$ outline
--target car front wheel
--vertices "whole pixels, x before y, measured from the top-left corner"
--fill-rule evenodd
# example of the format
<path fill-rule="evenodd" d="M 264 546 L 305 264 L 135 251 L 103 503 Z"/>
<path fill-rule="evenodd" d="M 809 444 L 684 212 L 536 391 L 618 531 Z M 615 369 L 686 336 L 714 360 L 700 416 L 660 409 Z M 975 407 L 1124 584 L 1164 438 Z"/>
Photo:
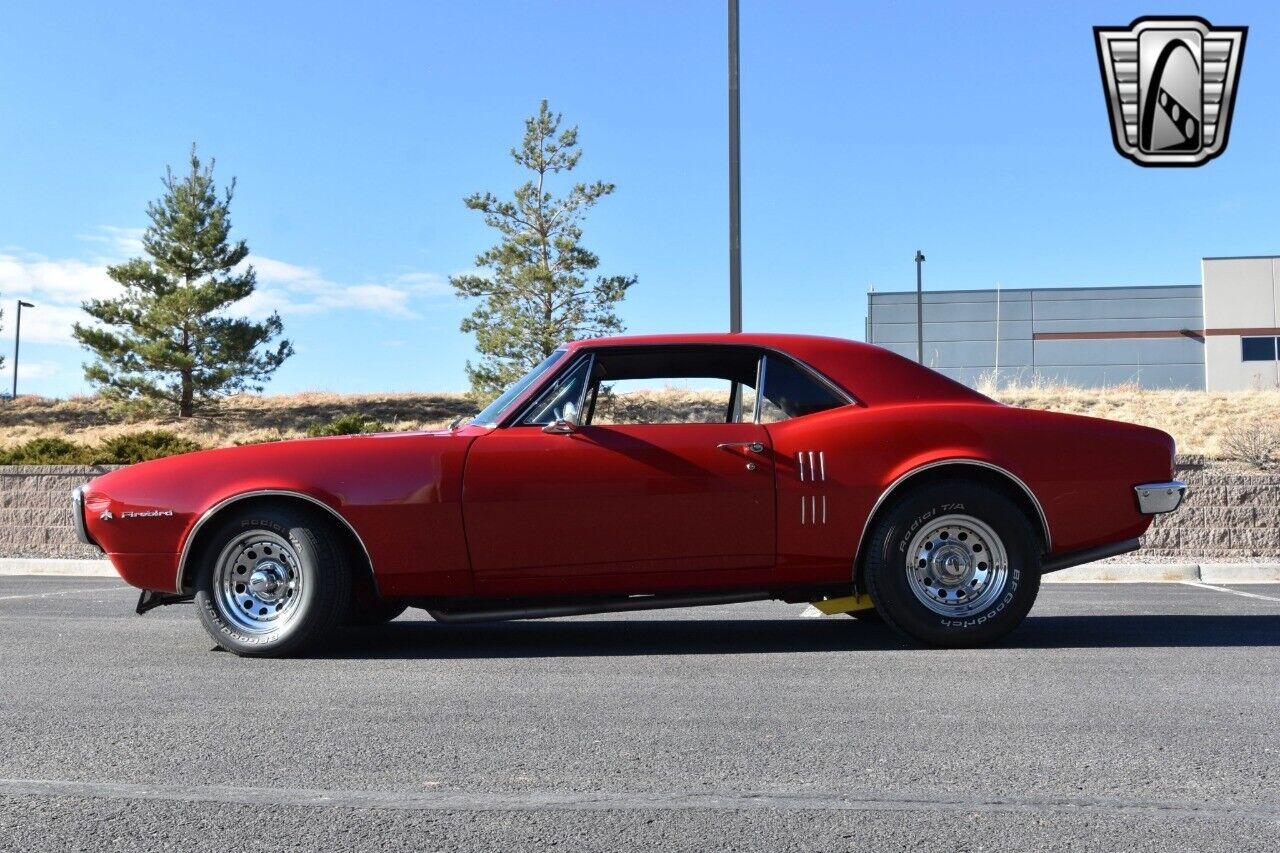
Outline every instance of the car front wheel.
<path fill-rule="evenodd" d="M 880 615 L 896 630 L 926 644 L 948 647 L 965 647 L 991 642 L 1013 630 L 1026 617 L 1038 593 L 1040 574 L 1040 548 L 1030 521 L 1014 502 L 997 490 L 979 484 L 953 481 L 931 484 L 908 493 L 881 518 L 871 538 L 865 570 L 866 585 Z"/>
<path fill-rule="evenodd" d="M 331 631 L 348 612 L 351 591 L 350 568 L 343 550 L 328 521 L 310 512 L 287 506 L 261 506 L 240 511 L 222 521 L 206 541 L 202 555 L 195 599 L 202 625 L 222 648 L 243 656 L 280 656 L 299 652 Z"/>

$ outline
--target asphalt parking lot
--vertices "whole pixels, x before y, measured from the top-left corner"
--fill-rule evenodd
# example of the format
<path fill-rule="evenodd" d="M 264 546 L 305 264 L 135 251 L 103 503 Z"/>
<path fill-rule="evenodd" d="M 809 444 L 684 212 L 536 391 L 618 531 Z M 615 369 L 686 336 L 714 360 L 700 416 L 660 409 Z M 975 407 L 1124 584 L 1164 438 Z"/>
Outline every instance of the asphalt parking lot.
<path fill-rule="evenodd" d="M 506 624 L 445 626 L 413 611 L 386 627 L 346 633 L 319 658 L 277 661 L 244 660 L 212 650 L 189 605 L 133 616 L 134 592 L 112 580 L 0 577 L 0 850 L 191 850 L 472 850 L 521 848 L 711 850 L 1276 850 L 1280 840 L 1280 586 L 1212 588 L 1181 585 L 1048 585 L 1028 622 L 999 648 L 938 652 L 903 645 L 882 626 L 842 617 L 798 618 L 804 607 L 771 603 Z"/>

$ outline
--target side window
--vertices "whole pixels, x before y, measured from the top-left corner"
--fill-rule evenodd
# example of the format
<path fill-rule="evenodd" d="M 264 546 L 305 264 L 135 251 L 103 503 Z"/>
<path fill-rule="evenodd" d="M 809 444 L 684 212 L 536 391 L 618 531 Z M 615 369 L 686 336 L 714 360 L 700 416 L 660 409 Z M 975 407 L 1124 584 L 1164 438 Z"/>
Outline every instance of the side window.
<path fill-rule="evenodd" d="M 1278 339 L 1274 337 L 1243 337 L 1242 342 L 1242 361 L 1274 361 L 1277 357 L 1277 347 Z"/>
<path fill-rule="evenodd" d="M 601 349 L 597 352 L 585 404 L 585 423 L 600 426 L 681 424 L 719 424 L 754 421 L 761 352 L 753 348 L 742 346 L 678 345 L 667 347 Z"/>
<path fill-rule="evenodd" d="M 600 382 L 590 422 L 597 425 L 622 425 L 676 423 L 725 423 L 729 419 L 734 383 L 726 379 L 700 377 L 627 379 Z M 744 420 L 750 421 L 754 410 L 747 407 Z"/>
<path fill-rule="evenodd" d="M 786 360 L 775 356 L 765 356 L 763 403 L 761 407 L 761 423 L 771 423 L 812 414 L 845 405 L 846 401 L 832 390 L 805 371 Z"/>
<path fill-rule="evenodd" d="M 559 379 L 537 400 L 520 421 L 521 425 L 547 425 L 562 419 L 577 423 L 583 418 L 580 409 L 588 376 L 593 361 L 587 357 Z"/>

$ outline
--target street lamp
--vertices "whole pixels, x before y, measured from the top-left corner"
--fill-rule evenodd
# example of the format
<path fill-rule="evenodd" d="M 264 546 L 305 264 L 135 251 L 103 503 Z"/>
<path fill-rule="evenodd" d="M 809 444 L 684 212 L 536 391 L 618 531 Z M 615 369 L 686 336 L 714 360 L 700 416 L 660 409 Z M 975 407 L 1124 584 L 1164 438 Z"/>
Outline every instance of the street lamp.
<path fill-rule="evenodd" d="M 922 282 L 922 265 L 926 258 L 918 249 L 914 259 L 917 267 L 917 336 L 918 363 L 923 365 L 923 357 L 924 353 L 923 340 Z"/>
<path fill-rule="evenodd" d="M 741 283 L 741 216 L 740 193 L 739 44 L 739 0 L 728 0 L 728 48 L 729 148 L 730 302 L 730 333 L 742 332 Z"/>
<path fill-rule="evenodd" d="M 23 307 L 31 308 L 36 307 L 31 303 L 21 300 L 17 300 L 17 312 L 15 328 L 15 344 L 13 370 L 12 395 L 12 399 L 16 400 L 17 392 L 17 382 L 19 359 L 20 333 L 21 323 L 21 315 Z"/>

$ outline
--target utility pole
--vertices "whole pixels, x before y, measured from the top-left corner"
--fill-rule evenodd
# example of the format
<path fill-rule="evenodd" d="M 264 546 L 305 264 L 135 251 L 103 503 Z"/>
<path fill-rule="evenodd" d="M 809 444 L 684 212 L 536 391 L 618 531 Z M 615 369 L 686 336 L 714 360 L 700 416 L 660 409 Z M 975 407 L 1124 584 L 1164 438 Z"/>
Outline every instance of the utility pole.
<path fill-rule="evenodd" d="M 31 308 L 36 307 L 31 303 L 19 300 L 17 300 L 17 307 L 15 329 L 15 344 L 13 364 L 12 391 L 12 399 L 16 401 L 17 391 L 17 383 L 19 360 L 21 317 L 23 307 Z"/>
<path fill-rule="evenodd" d="M 924 361 L 922 291 L 922 265 L 926 258 L 918 249 L 914 259 L 917 267 L 917 339 L 918 363 L 923 365 Z"/>
<path fill-rule="evenodd" d="M 739 0 L 728 0 L 728 66 L 729 122 L 729 232 L 730 253 L 729 264 L 730 290 L 730 333 L 742 332 L 741 277 L 741 216 L 740 193 L 740 108 L 739 83 Z"/>
<path fill-rule="evenodd" d="M 997 281 L 996 295 L 995 347 L 994 384 L 997 391 L 999 390 L 1000 348 L 1001 297 L 1001 283 Z"/>
<path fill-rule="evenodd" d="M 867 329 L 865 337 L 866 342 L 870 344 L 874 344 L 874 297 L 875 291 L 874 284 L 870 284 L 868 294 L 867 317 Z"/>

